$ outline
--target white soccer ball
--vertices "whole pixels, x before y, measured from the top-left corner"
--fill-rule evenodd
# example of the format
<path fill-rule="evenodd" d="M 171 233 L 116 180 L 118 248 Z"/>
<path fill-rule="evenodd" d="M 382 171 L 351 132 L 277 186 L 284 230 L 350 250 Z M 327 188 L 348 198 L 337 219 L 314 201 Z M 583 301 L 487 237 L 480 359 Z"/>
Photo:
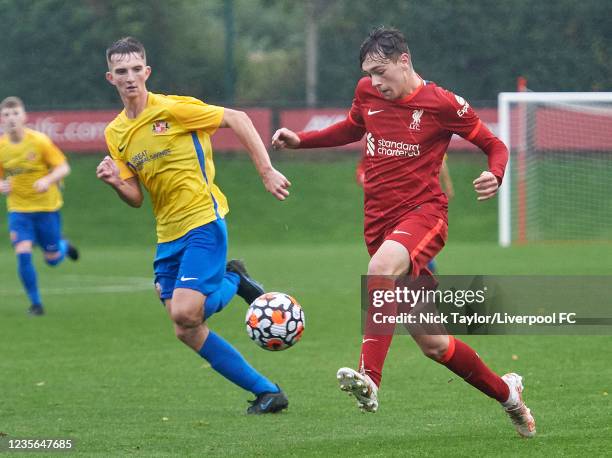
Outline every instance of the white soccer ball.
<path fill-rule="evenodd" d="M 272 351 L 284 350 L 292 346 L 300 340 L 305 326 L 305 318 L 303 310 L 297 301 L 290 295 L 278 292 L 270 292 L 260 296 L 250 305 L 246 315 L 246 329 L 249 336 L 254 342 L 264 349 Z"/>

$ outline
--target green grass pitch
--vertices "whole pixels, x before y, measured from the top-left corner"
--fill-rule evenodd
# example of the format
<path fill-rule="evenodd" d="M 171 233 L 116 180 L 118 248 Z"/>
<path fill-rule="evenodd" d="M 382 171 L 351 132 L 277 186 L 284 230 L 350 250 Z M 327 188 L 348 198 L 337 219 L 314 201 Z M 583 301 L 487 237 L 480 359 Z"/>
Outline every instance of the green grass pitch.
<path fill-rule="evenodd" d="M 339 367 L 356 365 L 360 347 L 359 284 L 368 259 L 361 240 L 361 196 L 352 179 L 354 158 L 309 162 L 280 160 L 277 166 L 293 180 L 292 198 L 281 204 L 266 194 L 249 162 L 241 158 L 218 158 L 218 181 L 230 199 L 231 212 L 228 216 L 231 256 L 245 258 L 252 273 L 270 289 L 291 293 L 303 304 L 307 319 L 304 337 L 296 347 L 280 353 L 265 352 L 249 341 L 244 328 L 245 304 L 238 298 L 210 321 L 210 326 L 234 344 L 254 366 L 280 384 L 290 396 L 290 410 L 276 416 L 250 417 L 245 415 L 249 395 L 214 373 L 207 364 L 175 339 L 170 322 L 150 286 L 155 237 L 149 208 L 133 210 L 121 203 L 111 191 L 95 180 L 96 157 L 74 159 L 66 190 L 65 232 L 82 250 L 82 260 L 53 269 L 42 265 L 39 252 L 35 255 L 47 316 L 32 319 L 26 315 L 27 302 L 18 282 L 7 236 L 0 246 L 0 432 L 13 437 L 74 438 L 78 456 L 517 456 L 603 456 L 612 448 L 611 398 L 612 382 L 612 336 L 473 336 L 464 338 L 496 372 L 516 371 L 525 377 L 525 397 L 537 420 L 538 436 L 532 440 L 520 440 L 500 407 L 441 366 L 423 357 L 407 336 L 398 336 L 391 347 L 380 395 L 380 409 L 375 415 L 359 413 L 352 400 L 338 390 L 334 374 Z M 450 158 L 458 199 L 451 203 L 449 243 L 438 259 L 441 273 L 612 275 L 612 244 L 537 245 L 504 249 L 496 247 L 496 203 L 476 203 L 469 185 L 485 164 L 468 157 Z M 0 234 L 6 234 L 5 214 L 0 215 Z"/>

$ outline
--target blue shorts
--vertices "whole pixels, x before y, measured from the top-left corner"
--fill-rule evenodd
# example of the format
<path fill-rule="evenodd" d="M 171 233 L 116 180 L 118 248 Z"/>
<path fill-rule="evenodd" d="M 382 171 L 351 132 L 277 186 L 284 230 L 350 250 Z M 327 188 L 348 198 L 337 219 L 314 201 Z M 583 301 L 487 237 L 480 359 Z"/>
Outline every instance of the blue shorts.
<path fill-rule="evenodd" d="M 8 225 L 12 246 L 23 241 L 31 241 L 39 246 L 46 252 L 55 252 L 60 249 L 61 231 L 62 222 L 60 212 L 57 211 L 53 212 L 8 212 Z"/>
<path fill-rule="evenodd" d="M 163 300 L 171 298 L 175 288 L 184 288 L 196 290 L 207 296 L 218 289 L 221 285 L 225 274 L 227 250 L 227 230 L 223 218 L 217 220 L 191 230 L 181 238 L 168 242 L 158 244 L 154 266 L 155 280 L 156 286 L 160 291 L 160 298 Z"/>

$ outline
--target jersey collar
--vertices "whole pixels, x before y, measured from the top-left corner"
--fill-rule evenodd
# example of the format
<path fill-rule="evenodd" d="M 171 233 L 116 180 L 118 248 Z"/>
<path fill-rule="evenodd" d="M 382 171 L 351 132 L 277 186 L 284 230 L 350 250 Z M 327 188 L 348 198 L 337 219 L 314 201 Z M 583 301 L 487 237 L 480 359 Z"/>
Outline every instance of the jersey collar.
<path fill-rule="evenodd" d="M 155 94 L 149 91 L 147 93 L 147 102 L 145 107 L 143 111 L 135 118 L 130 118 L 127 116 L 127 112 L 125 108 L 123 109 L 121 113 L 123 116 L 124 120 L 128 122 L 128 123 L 132 123 L 134 122 L 141 117 L 142 113 L 143 113 L 154 104 L 153 100 L 155 96 Z"/>
<path fill-rule="evenodd" d="M 410 102 L 411 100 L 415 98 L 418 93 L 422 90 L 425 85 L 425 83 L 423 79 L 417 73 L 418 79 L 419 77 L 420 82 L 419 86 L 411 93 L 407 95 L 402 98 L 397 100 L 397 102 L 402 104 Z"/>

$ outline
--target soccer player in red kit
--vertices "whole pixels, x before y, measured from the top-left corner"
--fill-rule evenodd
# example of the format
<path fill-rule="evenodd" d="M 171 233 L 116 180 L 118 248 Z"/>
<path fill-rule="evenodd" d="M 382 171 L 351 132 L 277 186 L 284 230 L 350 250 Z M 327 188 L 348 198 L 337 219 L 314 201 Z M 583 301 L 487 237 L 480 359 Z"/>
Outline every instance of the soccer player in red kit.
<path fill-rule="evenodd" d="M 412 278 L 432 276 L 426 265 L 444 246 L 447 235 L 447 199 L 440 186 L 439 172 L 452 135 L 457 134 L 479 147 L 488 157 L 488 170 L 482 172 L 472 183 L 480 201 L 494 197 L 503 178 L 508 156 L 506 146 L 491 133 L 464 99 L 420 77 L 413 68 L 410 53 L 404 36 L 398 30 L 381 27 L 372 31 L 360 48 L 360 64 L 366 76 L 358 82 L 351 109 L 346 119 L 322 130 L 296 133 L 286 128 L 278 129 L 271 142 L 275 148 L 310 148 L 339 146 L 357 141 L 366 135 L 364 197 L 364 236 L 371 259 L 368 266 L 368 289 L 394 289 L 395 281 L 387 276 L 408 275 Z M 501 377 L 490 370 L 471 347 L 450 335 L 412 335 L 425 355 L 443 365 L 488 396 L 500 402 L 521 436 L 532 438 L 535 434 L 535 421 L 522 399 L 522 378 L 512 372 Z M 392 331 L 385 335 L 369 332 L 366 325 L 358 371 L 342 367 L 337 374 L 341 389 L 352 394 L 363 411 L 375 412 L 378 407 L 377 391 L 381 381 L 383 365 L 392 339 Z"/>

